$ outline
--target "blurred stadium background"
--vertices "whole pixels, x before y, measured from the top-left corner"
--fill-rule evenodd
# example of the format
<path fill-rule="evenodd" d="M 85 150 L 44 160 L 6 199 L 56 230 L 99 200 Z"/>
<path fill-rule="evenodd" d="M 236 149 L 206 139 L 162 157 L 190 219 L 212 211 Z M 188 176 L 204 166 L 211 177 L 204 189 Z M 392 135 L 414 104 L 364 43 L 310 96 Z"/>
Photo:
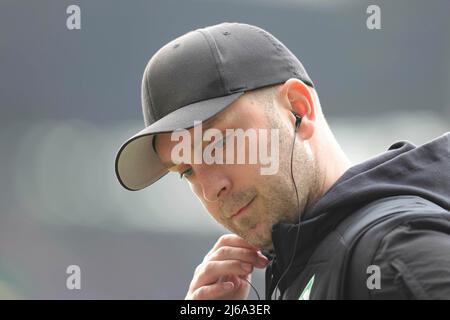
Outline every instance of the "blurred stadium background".
<path fill-rule="evenodd" d="M 302 61 L 316 85 L 324 111 L 334 132 L 352 161 L 356 163 L 383 151 L 396 141 L 405 139 L 419 145 L 450 130 L 450 2 L 446 0 L 407 0 L 389 1 L 265 0 L 105 1 L 70 1 L 50 0 L 30 1 L 0 0 L 0 299 L 180 299 L 184 297 L 195 267 L 220 235 L 227 232 L 210 218 L 185 184 L 175 176 L 169 176 L 144 191 L 130 192 L 121 188 L 114 175 L 114 156 L 122 142 L 143 127 L 140 103 L 140 84 L 143 70 L 149 58 L 165 43 L 190 30 L 225 21 L 246 22 L 267 29 L 287 45 Z M 81 30 L 69 31 L 66 27 L 66 9 L 71 3 L 81 6 Z M 366 28 L 366 8 L 371 4 L 380 5 L 382 30 L 371 31 Z M 81 290 L 66 290 L 66 267 L 72 263 L 81 267 Z M 263 270 L 254 273 L 254 281 L 260 294 L 264 295 Z"/>

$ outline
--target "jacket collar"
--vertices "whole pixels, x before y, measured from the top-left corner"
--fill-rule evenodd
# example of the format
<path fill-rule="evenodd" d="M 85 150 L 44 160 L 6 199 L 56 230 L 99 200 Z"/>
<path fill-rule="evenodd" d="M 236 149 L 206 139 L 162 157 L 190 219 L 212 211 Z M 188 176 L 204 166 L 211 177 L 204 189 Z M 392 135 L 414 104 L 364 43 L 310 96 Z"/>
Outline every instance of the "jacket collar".
<path fill-rule="evenodd" d="M 288 284 L 293 282 L 298 274 L 304 267 L 317 246 L 320 242 L 316 239 L 323 239 L 334 227 L 337 221 L 327 218 L 326 212 L 312 219 L 295 224 L 287 222 L 279 222 L 272 227 L 272 239 L 274 248 L 273 252 L 263 251 L 263 253 L 270 261 L 266 271 L 266 299 L 268 299 L 282 275 L 287 269 L 292 259 L 294 259 L 289 269 L 280 282 L 278 287 L 283 293 L 286 289 Z M 300 226 L 300 233 L 297 232 Z"/>

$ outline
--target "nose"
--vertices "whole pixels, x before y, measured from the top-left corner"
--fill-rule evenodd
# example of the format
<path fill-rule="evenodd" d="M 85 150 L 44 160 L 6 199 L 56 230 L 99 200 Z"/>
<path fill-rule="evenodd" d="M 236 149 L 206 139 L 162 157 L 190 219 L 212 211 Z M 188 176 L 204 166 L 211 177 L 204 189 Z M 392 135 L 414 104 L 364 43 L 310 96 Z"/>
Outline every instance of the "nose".
<path fill-rule="evenodd" d="M 217 201 L 225 196 L 231 189 L 232 184 L 230 178 L 224 169 L 224 165 L 205 165 L 207 164 L 199 166 L 202 168 L 198 168 L 196 174 L 197 178 L 201 185 L 204 199 L 209 202 Z"/>

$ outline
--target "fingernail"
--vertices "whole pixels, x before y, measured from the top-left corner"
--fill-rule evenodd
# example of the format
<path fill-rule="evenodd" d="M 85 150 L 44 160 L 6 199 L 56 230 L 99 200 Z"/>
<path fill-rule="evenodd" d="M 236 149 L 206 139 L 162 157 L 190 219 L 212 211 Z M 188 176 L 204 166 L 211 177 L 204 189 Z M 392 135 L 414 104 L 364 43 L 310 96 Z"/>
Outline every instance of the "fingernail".
<path fill-rule="evenodd" d="M 259 254 L 258 260 L 263 263 L 265 264 L 269 261 L 268 258 L 261 254 L 260 256 Z"/>
<path fill-rule="evenodd" d="M 257 253 L 259 257 L 266 259 L 268 258 L 265 256 L 265 255 L 258 251 Z"/>
<path fill-rule="evenodd" d="M 249 272 L 252 270 L 252 266 L 250 264 L 246 263 L 241 263 L 241 267 L 244 271 Z"/>
<path fill-rule="evenodd" d="M 225 290 L 229 290 L 233 288 L 233 283 L 229 282 L 225 282 L 224 284 L 223 282 L 223 287 Z"/>

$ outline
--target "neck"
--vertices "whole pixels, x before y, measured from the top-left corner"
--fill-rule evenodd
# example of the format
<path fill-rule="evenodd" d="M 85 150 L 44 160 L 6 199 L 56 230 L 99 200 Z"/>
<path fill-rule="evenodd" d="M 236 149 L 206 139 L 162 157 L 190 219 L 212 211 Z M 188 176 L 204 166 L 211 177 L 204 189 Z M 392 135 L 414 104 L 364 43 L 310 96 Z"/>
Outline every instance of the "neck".
<path fill-rule="evenodd" d="M 326 124 L 322 130 L 318 130 L 317 134 L 314 137 L 313 145 L 317 147 L 314 149 L 317 159 L 317 164 L 319 168 L 319 173 L 318 182 L 315 189 L 311 194 L 311 198 L 308 204 L 311 206 L 319 200 L 333 185 L 352 165 L 350 161 L 338 143 L 332 132 Z"/>

